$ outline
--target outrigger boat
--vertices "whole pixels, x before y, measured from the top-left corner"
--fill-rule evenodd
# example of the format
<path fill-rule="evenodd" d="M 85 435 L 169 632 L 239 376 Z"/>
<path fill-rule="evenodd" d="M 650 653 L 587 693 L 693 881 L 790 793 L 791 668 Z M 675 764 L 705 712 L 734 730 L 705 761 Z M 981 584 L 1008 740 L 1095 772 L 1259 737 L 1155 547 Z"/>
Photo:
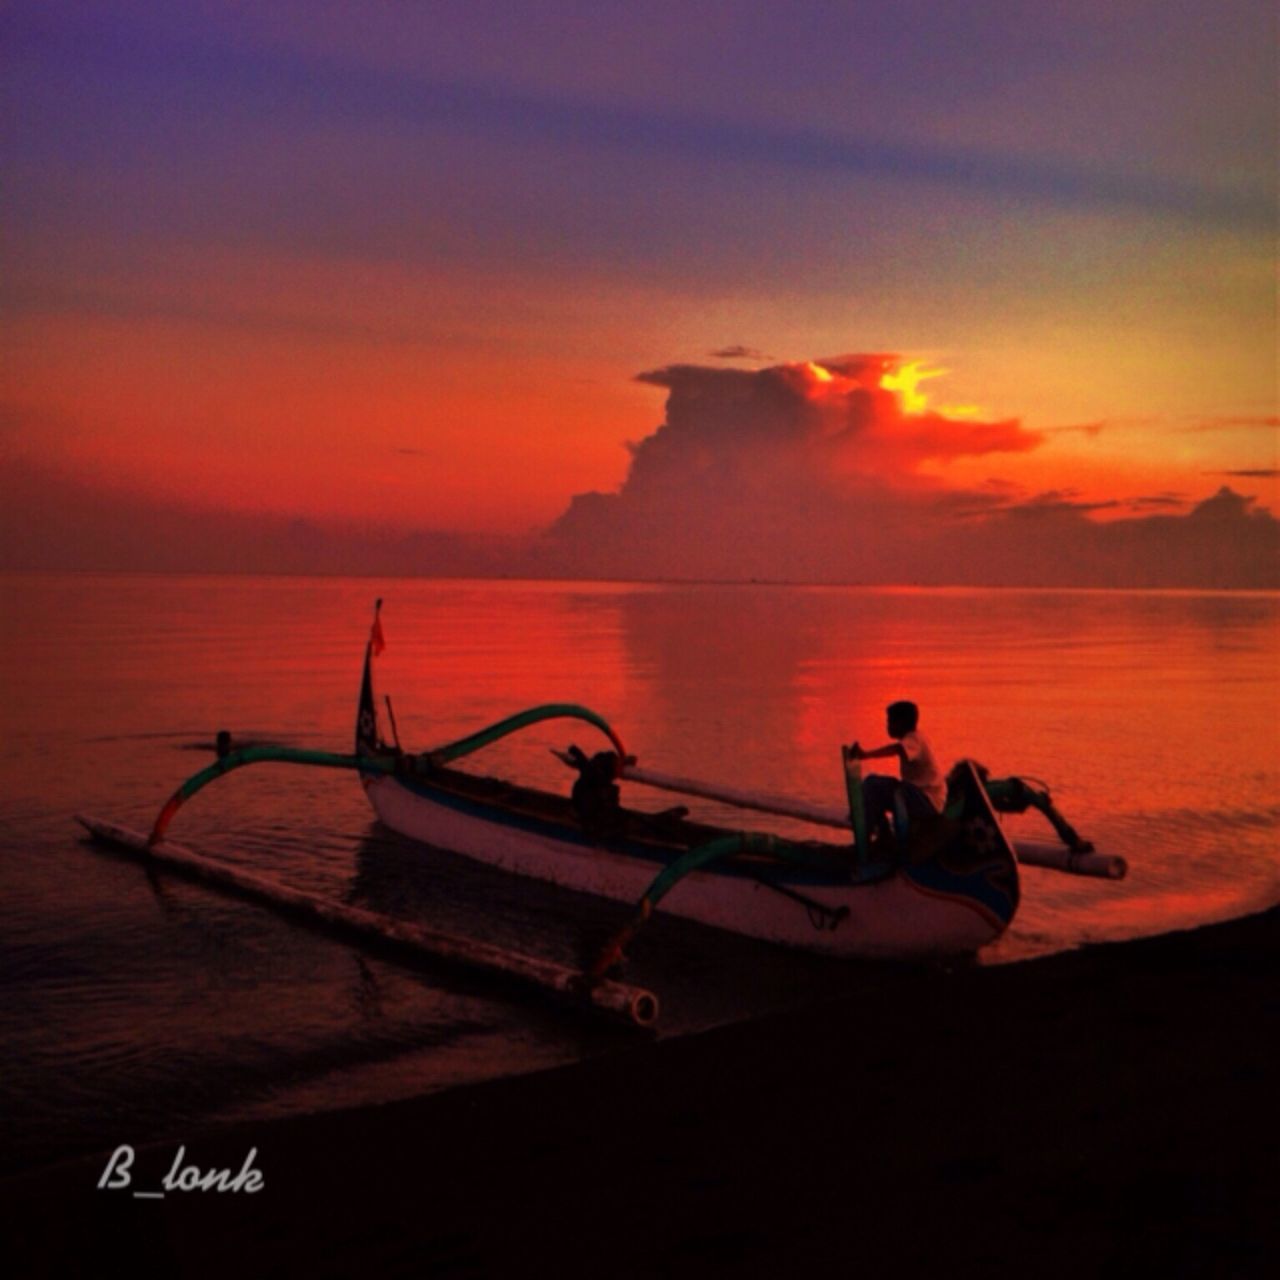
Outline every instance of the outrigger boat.
<path fill-rule="evenodd" d="M 589 989 L 613 970 L 630 938 L 661 900 L 670 914 L 771 942 L 836 956 L 914 958 L 973 952 L 998 938 L 1010 925 L 1020 902 L 1019 861 L 1115 879 L 1125 874 L 1124 860 L 1095 853 L 1056 811 L 1045 788 L 1017 778 L 994 780 L 970 760 L 952 770 L 944 814 L 924 820 L 897 813 L 894 839 L 869 839 L 858 762 L 844 751 L 847 809 L 822 808 L 641 769 L 611 725 L 593 711 L 567 703 L 534 707 L 434 750 L 414 754 L 401 748 L 389 698 L 386 702 L 391 739 L 385 738 L 373 687 L 373 662 L 383 646 L 379 600 L 363 666 L 353 755 L 340 755 L 265 744 L 234 748 L 223 734 L 217 762 L 185 782 L 164 807 L 146 843 L 158 848 L 177 808 L 206 783 L 243 764 L 280 761 L 356 770 L 380 822 L 404 836 L 511 872 L 635 905 L 627 922 L 587 967 L 581 979 Z M 594 725 L 611 747 L 590 756 L 575 746 L 556 754 L 579 775 L 566 796 L 457 769 L 454 762 L 514 732 L 559 717 Z M 655 813 L 622 806 L 621 782 L 686 794 L 842 830 L 841 841 L 790 839 L 762 831 L 731 829 L 691 820 L 685 807 Z M 996 814 L 1034 808 L 1044 813 L 1060 836 L 1060 845 L 1010 844 Z"/>

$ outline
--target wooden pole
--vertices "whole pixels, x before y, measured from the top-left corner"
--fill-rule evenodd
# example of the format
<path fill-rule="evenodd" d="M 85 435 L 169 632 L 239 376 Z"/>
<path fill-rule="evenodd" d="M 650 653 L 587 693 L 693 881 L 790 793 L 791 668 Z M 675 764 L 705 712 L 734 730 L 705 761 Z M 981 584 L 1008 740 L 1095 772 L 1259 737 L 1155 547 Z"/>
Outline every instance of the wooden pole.
<path fill-rule="evenodd" d="M 1063 845 L 1036 841 L 1014 842 L 1015 853 L 1020 863 L 1079 875 L 1111 879 L 1123 879 L 1127 873 L 1127 861 L 1121 856 L 1092 851 L 1084 852 L 1075 852 Z"/>
<path fill-rule="evenodd" d="M 640 988 L 609 980 L 587 983 L 582 973 L 549 960 L 503 949 L 474 939 L 444 933 L 409 922 L 296 890 L 272 879 L 218 862 L 165 839 L 150 845 L 146 834 L 93 818 L 77 815 L 77 821 L 98 841 L 174 869 L 210 885 L 349 935 L 393 946 L 465 967 L 500 975 L 565 997 L 640 1027 L 651 1028 L 656 1024 L 659 1008 L 656 995 Z"/>
<path fill-rule="evenodd" d="M 736 807 L 763 812 L 845 830 L 851 829 L 848 809 L 813 806 L 788 798 L 758 793 L 749 793 L 713 784 L 634 767 L 626 767 L 622 774 L 623 781 L 631 781 L 655 788 L 714 800 Z"/>
<path fill-rule="evenodd" d="M 772 814 L 833 828 L 849 830 L 851 825 L 848 811 L 833 807 L 812 805 L 792 799 L 742 791 L 700 781 L 628 766 L 623 773 L 623 779 L 659 789 L 713 800 L 733 806 Z M 1065 847 L 1034 841 L 1017 841 L 1012 844 L 1019 863 L 1090 877 L 1122 880 L 1127 873 L 1127 862 L 1123 857 L 1090 851 L 1078 853 Z"/>

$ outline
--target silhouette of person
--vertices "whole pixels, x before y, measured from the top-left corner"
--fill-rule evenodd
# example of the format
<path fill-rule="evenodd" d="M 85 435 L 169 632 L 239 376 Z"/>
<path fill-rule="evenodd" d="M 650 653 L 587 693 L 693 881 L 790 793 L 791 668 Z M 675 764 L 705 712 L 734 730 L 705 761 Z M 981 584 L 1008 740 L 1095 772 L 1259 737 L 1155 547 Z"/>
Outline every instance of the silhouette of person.
<path fill-rule="evenodd" d="M 931 746 L 918 728 L 919 710 L 913 701 L 897 701 L 887 707 L 887 734 L 893 741 L 868 751 L 855 742 L 845 750 L 847 757 L 856 760 L 894 758 L 898 760 L 900 777 L 872 774 L 862 780 L 863 801 L 871 839 L 878 840 L 892 834 L 890 815 L 894 813 L 900 797 L 908 817 L 924 817 L 940 813 L 946 804 L 946 787 Z"/>

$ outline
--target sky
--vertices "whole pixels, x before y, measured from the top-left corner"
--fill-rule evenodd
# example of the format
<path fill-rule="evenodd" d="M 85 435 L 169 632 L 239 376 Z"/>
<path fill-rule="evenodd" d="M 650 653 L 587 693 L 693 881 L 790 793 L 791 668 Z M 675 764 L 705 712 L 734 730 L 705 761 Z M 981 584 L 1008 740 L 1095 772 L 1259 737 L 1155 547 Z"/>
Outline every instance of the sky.
<path fill-rule="evenodd" d="M 772 2 L 496 3 L 16 3 L 0 9 L 0 199 L 0 567 L 204 568 L 302 572 L 517 573 L 1061 584 L 1277 586 L 1276 12 L 1261 0 Z"/>

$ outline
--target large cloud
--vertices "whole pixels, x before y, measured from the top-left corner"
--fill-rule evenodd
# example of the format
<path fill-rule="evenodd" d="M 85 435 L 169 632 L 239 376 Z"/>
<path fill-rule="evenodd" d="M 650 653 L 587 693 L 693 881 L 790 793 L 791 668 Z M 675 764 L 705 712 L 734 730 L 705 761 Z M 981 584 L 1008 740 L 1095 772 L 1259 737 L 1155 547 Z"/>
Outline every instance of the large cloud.
<path fill-rule="evenodd" d="M 667 484 L 687 467 L 727 467 L 737 476 L 769 473 L 773 484 L 780 478 L 771 470 L 781 464 L 789 477 L 801 473 L 806 484 L 826 488 L 845 486 L 851 481 L 870 477 L 900 485 L 912 479 L 921 461 L 1036 447 L 1042 438 L 1012 421 L 989 423 L 950 420 L 936 413 L 904 413 L 903 402 L 910 399 L 915 366 L 900 367 L 896 357 L 876 354 L 779 365 L 753 371 L 677 364 L 639 375 L 637 381 L 669 389 L 666 423 L 634 449 L 634 461 L 622 494 L 641 490 L 654 479 Z"/>
<path fill-rule="evenodd" d="M 750 370 L 677 364 L 639 375 L 639 381 L 668 389 L 665 422 L 633 448 L 632 464 L 619 493 L 578 495 L 548 537 L 548 559 L 558 571 L 645 576 L 843 580 L 899 578 L 916 562 L 920 539 L 936 521 L 935 507 L 946 499 L 938 481 L 921 472 L 923 463 L 965 455 L 1035 448 L 1041 437 L 1013 422 L 952 421 L 935 413 L 906 413 L 902 405 L 910 399 L 912 366 L 903 373 L 893 355 L 864 354 Z"/>
<path fill-rule="evenodd" d="M 748 370 L 675 364 L 638 377 L 669 392 L 664 423 L 632 449 L 632 464 L 619 492 L 578 494 L 544 540 L 538 565 L 546 572 L 597 576 L 869 582 L 1258 586 L 1279 585 L 1277 521 L 1226 488 L 1184 516 L 1157 515 L 1102 523 L 1091 514 L 1115 503 L 1083 503 L 1064 490 L 1021 501 L 997 484 L 973 493 L 948 489 L 933 471 L 957 457 L 1033 450 L 1045 437 L 1013 421 L 985 422 L 924 411 L 913 385 L 921 371 L 886 354 L 867 354 Z"/>

